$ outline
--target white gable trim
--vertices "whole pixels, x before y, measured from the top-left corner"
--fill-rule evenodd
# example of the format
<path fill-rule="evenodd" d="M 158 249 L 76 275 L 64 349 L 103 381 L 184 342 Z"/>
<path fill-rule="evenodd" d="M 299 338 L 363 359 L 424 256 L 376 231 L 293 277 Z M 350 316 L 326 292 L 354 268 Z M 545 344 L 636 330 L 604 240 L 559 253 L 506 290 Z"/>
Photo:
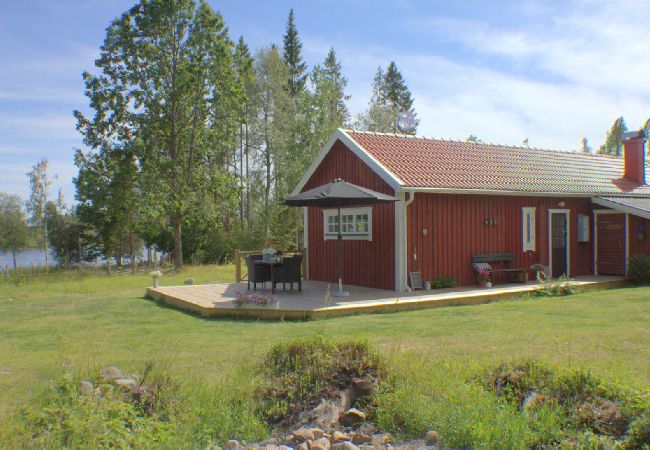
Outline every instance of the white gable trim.
<path fill-rule="evenodd" d="M 331 136 L 293 191 L 292 196 L 300 193 L 306 184 L 318 168 L 337 140 L 339 140 L 388 184 L 396 190 L 404 184 L 396 175 L 391 172 L 364 149 L 350 136 L 343 130 L 338 128 Z"/>
<path fill-rule="evenodd" d="M 604 206 L 610 208 L 619 212 L 631 214 L 640 217 L 647 219 L 650 219 L 650 212 L 645 210 L 632 207 L 608 200 L 601 198 L 595 197 L 592 198 L 592 202 L 600 206 Z"/>

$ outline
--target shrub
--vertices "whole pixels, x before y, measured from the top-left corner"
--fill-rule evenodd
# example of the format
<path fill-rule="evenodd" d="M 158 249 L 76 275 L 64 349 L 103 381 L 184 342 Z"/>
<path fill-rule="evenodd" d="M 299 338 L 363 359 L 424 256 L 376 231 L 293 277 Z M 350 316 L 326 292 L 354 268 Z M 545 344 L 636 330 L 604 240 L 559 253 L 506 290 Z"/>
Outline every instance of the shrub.
<path fill-rule="evenodd" d="M 431 285 L 432 289 L 452 288 L 456 285 L 454 277 L 450 276 L 444 276 L 446 277 L 441 277 L 435 278 L 431 281 Z"/>
<path fill-rule="evenodd" d="M 628 271 L 628 279 L 633 282 L 641 284 L 650 283 L 650 255 L 644 254 L 635 254 L 629 258 Z"/>
<path fill-rule="evenodd" d="M 93 394 L 82 395 L 79 388 L 82 377 L 78 374 L 66 373 L 49 383 L 45 390 L 11 413 L 7 425 L 11 426 L 13 446 L 25 448 L 100 448 L 112 447 L 123 448 L 146 448 L 153 444 L 162 445 L 174 438 L 174 421 L 176 402 L 176 385 L 163 374 L 150 374 L 150 368 L 146 368 L 145 373 L 140 379 L 138 389 L 130 392 L 110 384 L 102 384 L 98 377 L 92 378 L 99 389 Z"/>
<path fill-rule="evenodd" d="M 565 275 L 563 275 L 556 279 L 542 275 L 540 277 L 540 286 L 531 294 L 535 297 L 551 297 L 572 295 L 578 292 L 578 291 L 574 283 L 574 280 Z"/>
<path fill-rule="evenodd" d="M 328 341 L 318 338 L 300 339 L 276 345 L 271 349 L 262 366 L 263 383 L 259 393 L 263 418 L 273 424 L 291 424 L 300 412 L 313 408 L 324 398 L 335 398 L 339 391 L 349 387 L 353 379 L 358 378 L 371 377 L 377 379 L 380 375 L 382 365 L 378 355 L 372 351 L 367 343 L 351 340 L 336 342 Z"/>

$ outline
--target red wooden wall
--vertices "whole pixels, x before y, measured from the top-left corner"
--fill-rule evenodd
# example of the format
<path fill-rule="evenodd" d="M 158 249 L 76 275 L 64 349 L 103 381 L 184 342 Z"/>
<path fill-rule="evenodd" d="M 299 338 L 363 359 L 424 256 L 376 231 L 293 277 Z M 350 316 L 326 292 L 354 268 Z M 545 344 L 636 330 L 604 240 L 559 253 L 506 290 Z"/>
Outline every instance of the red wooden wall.
<path fill-rule="evenodd" d="M 591 227 L 590 242 L 577 243 L 577 217 L 579 213 L 591 216 L 591 199 L 474 195 L 460 195 L 416 193 L 415 199 L 408 208 L 407 214 L 409 271 L 421 271 L 423 279 L 445 276 L 453 276 L 459 285 L 470 285 L 476 282 L 471 263 L 472 253 L 512 252 L 516 258 L 511 267 L 524 268 L 536 263 L 548 264 L 548 209 L 570 209 L 570 276 L 588 275 L 593 271 L 593 218 L 590 219 Z M 536 207 L 536 251 L 523 253 L 522 207 Z M 497 225 L 484 225 L 485 218 L 496 219 Z M 429 233 L 424 237 L 422 231 L 425 227 Z M 564 206 L 557 205 L 562 201 L 566 202 Z M 412 258 L 415 251 L 418 259 Z"/>
<path fill-rule="evenodd" d="M 372 211 L 372 241 L 360 240 L 346 240 L 342 241 L 344 268 L 343 283 L 393 290 L 395 286 L 395 246 L 394 242 L 395 234 L 394 204 L 374 205 Z M 386 183 L 342 143 L 338 140 L 304 187 L 303 191 L 311 189 L 337 178 L 383 193 L 394 195 L 393 189 Z M 323 213 L 321 208 L 309 208 L 308 217 L 308 263 L 309 279 L 336 282 L 336 240 L 324 240 L 323 229 Z"/>
<path fill-rule="evenodd" d="M 629 250 L 630 256 L 634 255 L 638 253 L 642 253 L 650 255 L 650 220 L 631 215 L 629 217 Z M 639 231 L 645 231 L 645 236 L 640 241 L 638 234 Z"/>

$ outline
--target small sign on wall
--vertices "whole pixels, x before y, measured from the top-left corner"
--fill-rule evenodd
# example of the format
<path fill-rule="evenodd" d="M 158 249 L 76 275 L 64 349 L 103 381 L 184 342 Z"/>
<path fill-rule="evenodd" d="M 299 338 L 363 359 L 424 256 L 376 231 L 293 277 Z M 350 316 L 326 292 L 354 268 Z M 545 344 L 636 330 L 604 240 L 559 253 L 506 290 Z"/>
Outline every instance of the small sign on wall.
<path fill-rule="evenodd" d="M 421 291 L 423 288 L 421 273 L 419 272 L 411 272 L 409 273 L 411 289 L 414 290 L 420 289 Z"/>

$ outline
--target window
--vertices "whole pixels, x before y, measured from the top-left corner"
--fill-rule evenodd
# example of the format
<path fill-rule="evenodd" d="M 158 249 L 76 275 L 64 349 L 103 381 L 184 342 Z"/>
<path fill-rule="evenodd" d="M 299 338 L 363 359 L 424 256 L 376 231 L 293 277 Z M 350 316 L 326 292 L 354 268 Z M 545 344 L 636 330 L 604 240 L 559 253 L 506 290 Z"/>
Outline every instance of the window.
<path fill-rule="evenodd" d="M 535 241 L 535 237 L 536 223 L 535 218 L 536 208 L 532 207 L 523 207 L 522 210 L 523 240 L 523 251 L 535 251 L 536 246 Z"/>
<path fill-rule="evenodd" d="M 372 240 L 372 208 L 368 207 L 364 208 L 341 208 L 341 233 L 344 240 Z M 324 210 L 324 240 L 338 239 L 338 211 L 335 209 Z"/>

